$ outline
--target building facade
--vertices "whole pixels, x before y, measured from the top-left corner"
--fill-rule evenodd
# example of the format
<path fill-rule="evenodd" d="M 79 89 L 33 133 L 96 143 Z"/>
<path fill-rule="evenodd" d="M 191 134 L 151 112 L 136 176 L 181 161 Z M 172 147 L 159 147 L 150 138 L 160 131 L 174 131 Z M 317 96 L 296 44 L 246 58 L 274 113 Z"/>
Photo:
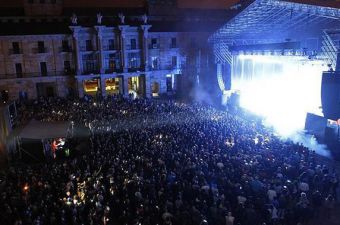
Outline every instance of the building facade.
<path fill-rule="evenodd" d="M 32 99 L 41 96 L 59 96 L 64 97 L 70 94 L 77 94 L 80 98 L 86 94 L 94 95 L 99 93 L 103 95 L 112 94 L 134 95 L 140 97 L 148 97 L 157 96 L 162 93 L 173 93 L 176 89 L 176 76 L 181 73 L 180 69 L 184 59 L 180 54 L 179 45 L 180 34 L 173 32 L 149 32 L 151 25 L 130 26 L 125 24 L 117 26 L 95 26 L 91 27 L 75 26 L 70 26 L 70 34 L 0 36 L 0 88 L 2 92 L 6 91 L 10 100 L 16 99 L 20 96 Z"/>
<path fill-rule="evenodd" d="M 96 9 L 92 10 L 86 9 L 63 8 L 63 0 L 50 1 L 25 0 L 22 11 L 14 10 L 12 15 L 9 10 L 0 12 L 0 76 L 0 100 L 5 101 L 11 101 L 19 98 L 34 99 L 41 96 L 48 97 L 56 96 L 65 97 L 70 95 L 82 97 L 86 95 L 111 95 L 120 94 L 125 96 L 132 95 L 136 97 L 157 97 L 161 95 L 171 95 L 177 92 L 184 76 L 183 68 L 188 68 L 187 62 L 190 62 L 190 67 L 195 67 L 199 46 L 206 47 L 208 35 L 217 27 L 203 22 L 208 18 L 199 18 L 201 11 L 197 13 L 190 11 L 190 16 L 186 16 L 186 12 L 176 9 L 176 3 L 163 5 L 158 1 L 149 1 L 149 8 L 135 9 Z M 171 8 L 170 12 L 164 16 L 154 13 L 162 8 L 164 12 Z M 148 16 L 141 14 L 149 11 Z M 119 12 L 123 11 L 125 15 Z"/>

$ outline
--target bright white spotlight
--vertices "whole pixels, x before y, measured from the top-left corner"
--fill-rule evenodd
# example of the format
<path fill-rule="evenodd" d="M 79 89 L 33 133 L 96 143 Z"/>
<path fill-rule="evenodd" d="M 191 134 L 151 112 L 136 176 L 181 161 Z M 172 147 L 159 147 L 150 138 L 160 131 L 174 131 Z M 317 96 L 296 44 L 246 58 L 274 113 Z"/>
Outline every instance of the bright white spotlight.
<path fill-rule="evenodd" d="M 316 114 L 320 114 L 321 98 L 321 86 L 322 72 L 328 69 L 318 61 L 302 61 L 301 57 L 287 56 L 244 55 L 237 58 L 233 68 L 232 79 L 232 89 L 236 90 L 240 90 L 240 106 L 262 116 L 265 118 L 265 123 L 275 128 L 278 133 L 286 137 L 294 134 L 296 131 L 303 130 L 307 112 L 311 112 Z"/>

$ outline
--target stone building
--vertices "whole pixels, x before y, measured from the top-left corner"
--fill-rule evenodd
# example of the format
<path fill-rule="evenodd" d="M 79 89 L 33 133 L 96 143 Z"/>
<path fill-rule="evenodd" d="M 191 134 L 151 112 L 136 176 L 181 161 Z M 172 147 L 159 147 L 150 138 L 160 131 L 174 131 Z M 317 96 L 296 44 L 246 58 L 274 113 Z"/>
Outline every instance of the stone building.
<path fill-rule="evenodd" d="M 201 47 L 206 48 L 207 38 L 218 25 L 218 22 L 204 22 L 207 18 L 199 18 L 197 13 L 190 11 L 190 16 L 185 17 L 186 12 L 175 9 L 175 3 L 171 4 L 171 10 L 164 16 L 151 12 L 163 8 L 159 1 L 149 1 L 149 8 L 127 9 L 93 9 L 89 8 L 85 9 L 63 8 L 62 0 L 25 0 L 22 11 L 0 11 L 0 59 L 0 96 L 3 101 L 10 101 L 19 98 L 33 99 L 42 96 L 62 96 L 75 95 L 81 97 L 86 94 L 93 95 L 104 95 L 121 94 L 126 96 L 130 94 L 136 97 L 157 97 L 163 94 L 175 94 L 183 80 L 183 68 L 188 61 L 195 61 L 197 56 L 195 52 Z M 223 17 L 219 21 L 226 21 Z M 192 67 L 198 66 L 194 63 Z"/>

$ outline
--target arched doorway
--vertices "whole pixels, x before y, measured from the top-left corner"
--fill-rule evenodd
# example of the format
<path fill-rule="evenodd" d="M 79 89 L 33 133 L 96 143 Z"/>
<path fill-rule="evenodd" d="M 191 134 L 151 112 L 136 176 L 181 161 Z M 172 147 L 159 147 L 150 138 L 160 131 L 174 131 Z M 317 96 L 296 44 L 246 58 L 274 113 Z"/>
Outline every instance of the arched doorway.
<path fill-rule="evenodd" d="M 159 97 L 160 89 L 160 84 L 157 82 L 153 82 L 151 87 L 152 93 L 152 97 Z"/>
<path fill-rule="evenodd" d="M 98 78 L 91 78 L 93 79 L 84 80 L 83 83 L 83 87 L 85 94 L 95 96 L 100 89 L 100 79 Z"/>

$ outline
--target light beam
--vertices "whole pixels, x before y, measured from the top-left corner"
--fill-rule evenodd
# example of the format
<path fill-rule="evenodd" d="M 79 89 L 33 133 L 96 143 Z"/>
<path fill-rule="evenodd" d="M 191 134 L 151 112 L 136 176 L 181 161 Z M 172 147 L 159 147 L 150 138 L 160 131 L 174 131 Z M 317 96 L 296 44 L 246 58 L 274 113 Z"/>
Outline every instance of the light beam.
<path fill-rule="evenodd" d="M 240 106 L 246 109 L 265 118 L 265 124 L 272 126 L 281 135 L 287 137 L 296 133 L 304 129 L 305 120 L 307 112 L 321 114 L 320 105 L 321 107 L 321 88 L 322 72 L 327 70 L 327 65 L 323 61 L 317 60 L 309 60 L 305 57 L 297 56 L 276 56 L 254 55 L 241 55 L 236 58 L 232 76 L 232 90 L 240 90 Z"/>

